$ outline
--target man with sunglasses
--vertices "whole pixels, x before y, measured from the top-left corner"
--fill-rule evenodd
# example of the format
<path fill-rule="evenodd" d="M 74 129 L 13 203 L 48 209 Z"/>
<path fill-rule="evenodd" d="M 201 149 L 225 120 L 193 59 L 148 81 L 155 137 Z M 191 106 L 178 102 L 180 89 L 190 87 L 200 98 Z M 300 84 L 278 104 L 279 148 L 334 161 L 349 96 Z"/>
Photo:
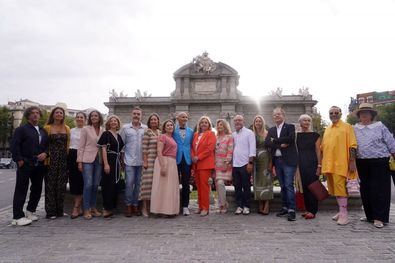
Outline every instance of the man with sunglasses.
<path fill-rule="evenodd" d="M 322 172 L 327 178 L 328 190 L 330 194 L 336 197 L 339 208 L 339 213 L 332 217 L 339 225 L 345 225 L 349 223 L 347 208 L 348 195 L 346 187 L 347 179 L 351 179 L 356 176 L 356 166 L 355 161 L 357 145 L 356 137 L 352 126 L 346 123 L 341 120 L 342 113 L 340 108 L 336 106 L 332 106 L 329 111 L 329 116 L 332 123 L 325 131 L 321 145 L 322 157 Z"/>

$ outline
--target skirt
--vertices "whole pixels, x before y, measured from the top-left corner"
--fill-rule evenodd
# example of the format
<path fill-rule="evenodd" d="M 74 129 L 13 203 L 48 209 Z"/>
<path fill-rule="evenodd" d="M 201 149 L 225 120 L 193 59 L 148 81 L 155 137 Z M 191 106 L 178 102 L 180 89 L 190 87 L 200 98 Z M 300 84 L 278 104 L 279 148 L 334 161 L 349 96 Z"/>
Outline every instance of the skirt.
<path fill-rule="evenodd" d="M 161 169 L 158 158 L 155 159 L 153 178 L 151 195 L 151 199 L 150 212 L 156 214 L 171 215 L 175 215 L 179 214 L 180 203 L 179 180 L 177 166 L 175 158 L 171 157 L 164 156 L 163 158 L 165 163 L 166 171 L 166 175 L 164 176 L 160 175 Z"/>
<path fill-rule="evenodd" d="M 76 161 L 77 157 L 77 149 L 69 149 L 67 164 L 68 174 L 69 180 L 70 194 L 75 195 L 82 195 L 83 193 L 83 188 L 84 184 L 82 174 L 78 169 L 78 165 Z"/>

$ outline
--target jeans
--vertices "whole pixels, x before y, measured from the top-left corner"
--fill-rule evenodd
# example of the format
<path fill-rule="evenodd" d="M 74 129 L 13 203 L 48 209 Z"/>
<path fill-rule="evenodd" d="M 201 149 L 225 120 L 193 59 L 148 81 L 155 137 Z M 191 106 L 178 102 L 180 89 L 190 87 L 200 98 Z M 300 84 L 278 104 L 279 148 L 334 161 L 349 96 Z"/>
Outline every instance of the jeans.
<path fill-rule="evenodd" d="M 100 183 L 102 170 L 102 166 L 99 162 L 98 157 L 96 157 L 95 161 L 92 163 L 83 163 L 83 178 L 84 182 L 83 197 L 83 208 L 84 210 L 88 210 L 96 207 L 97 190 Z"/>
<path fill-rule="evenodd" d="M 235 197 L 237 205 L 237 206 L 242 208 L 245 207 L 249 208 L 250 206 L 251 188 L 251 181 L 250 183 L 251 174 L 248 173 L 246 169 L 247 165 L 240 167 L 233 167 L 232 174 L 233 180 L 233 184 L 235 188 Z"/>
<path fill-rule="evenodd" d="M 142 166 L 130 166 L 126 165 L 125 168 L 125 175 L 126 179 L 125 186 L 125 205 L 127 206 L 131 205 L 136 206 L 138 206 L 138 199 L 140 190 L 140 186 L 142 170 Z"/>
<path fill-rule="evenodd" d="M 274 162 L 276 174 L 279 180 L 281 188 L 282 208 L 291 211 L 295 211 L 296 207 L 295 196 L 294 183 L 294 179 L 296 170 L 296 166 L 291 166 L 286 164 L 282 158 L 275 157 Z"/>

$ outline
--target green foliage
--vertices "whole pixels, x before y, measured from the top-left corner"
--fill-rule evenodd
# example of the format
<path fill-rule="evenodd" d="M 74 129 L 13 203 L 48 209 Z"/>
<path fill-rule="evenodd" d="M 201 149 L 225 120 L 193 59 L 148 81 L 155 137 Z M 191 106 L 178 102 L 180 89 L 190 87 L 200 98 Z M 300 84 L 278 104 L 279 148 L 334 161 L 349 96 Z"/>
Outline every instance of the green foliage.
<path fill-rule="evenodd" d="M 5 107 L 1 107 L 3 108 L 0 108 L 0 145 L 3 150 L 5 150 L 7 143 L 9 140 L 11 136 L 12 128 L 12 115 L 9 109 Z"/>
<path fill-rule="evenodd" d="M 39 124 L 40 127 L 43 127 L 47 122 L 49 118 L 50 114 L 51 113 L 45 110 L 42 110 L 42 114 L 43 114 L 40 119 L 38 124 Z M 74 118 L 72 117 L 66 116 L 65 119 L 65 124 L 69 126 L 70 128 L 74 128 L 75 126 Z M 21 124 L 26 124 L 27 122 L 27 121 L 24 117 Z"/>
<path fill-rule="evenodd" d="M 312 115 L 312 120 L 313 130 L 320 134 L 320 136 L 322 136 L 324 132 L 327 125 L 324 120 L 322 120 L 320 113 L 317 113 Z"/>
<path fill-rule="evenodd" d="M 395 132 L 395 103 L 392 103 L 390 104 L 377 107 L 378 113 L 378 120 L 382 121 L 385 126 L 394 134 Z"/>
<path fill-rule="evenodd" d="M 348 123 L 351 125 L 353 125 L 357 123 L 358 121 L 358 117 L 353 113 L 349 113 L 351 114 L 348 114 L 346 121 Z"/>

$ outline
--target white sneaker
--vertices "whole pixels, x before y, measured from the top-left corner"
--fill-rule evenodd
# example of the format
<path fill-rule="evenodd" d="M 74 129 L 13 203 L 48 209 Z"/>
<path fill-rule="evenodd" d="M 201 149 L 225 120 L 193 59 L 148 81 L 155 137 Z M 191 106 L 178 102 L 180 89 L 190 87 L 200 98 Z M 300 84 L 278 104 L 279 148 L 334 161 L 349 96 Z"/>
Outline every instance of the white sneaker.
<path fill-rule="evenodd" d="M 239 215 L 243 213 L 243 209 L 241 207 L 237 207 L 236 211 L 234 213 L 237 215 Z"/>
<path fill-rule="evenodd" d="M 248 207 L 244 207 L 242 213 L 244 214 L 242 215 L 246 215 L 250 214 L 250 209 Z"/>
<path fill-rule="evenodd" d="M 183 215 L 185 216 L 189 216 L 190 215 L 190 211 L 189 211 L 188 207 L 183 207 Z"/>
<path fill-rule="evenodd" d="M 12 225 L 19 226 L 24 226 L 28 225 L 32 223 L 32 220 L 31 220 L 27 218 L 23 217 L 18 219 L 13 219 L 11 223 Z"/>
<path fill-rule="evenodd" d="M 32 221 L 38 221 L 39 217 L 34 213 L 29 211 L 26 211 L 26 218 L 31 220 Z"/>

